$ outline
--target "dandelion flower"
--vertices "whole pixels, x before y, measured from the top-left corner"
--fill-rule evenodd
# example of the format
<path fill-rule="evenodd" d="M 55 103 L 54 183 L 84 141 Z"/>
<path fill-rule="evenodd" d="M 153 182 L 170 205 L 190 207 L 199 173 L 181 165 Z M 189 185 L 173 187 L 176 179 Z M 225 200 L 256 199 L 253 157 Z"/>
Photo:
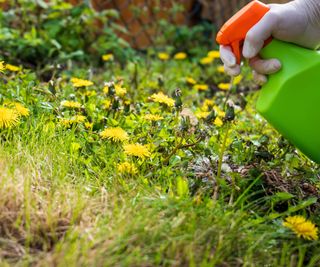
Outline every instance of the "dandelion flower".
<path fill-rule="evenodd" d="M 138 171 L 135 165 L 131 163 L 127 162 L 122 162 L 124 163 L 118 164 L 117 169 L 119 173 L 126 174 L 130 174 L 132 175 L 137 174 Z"/>
<path fill-rule="evenodd" d="M 127 89 L 119 85 L 116 85 L 114 86 L 115 90 L 115 94 L 120 97 L 124 96 L 127 92 Z M 109 90 L 109 88 L 110 87 L 106 86 L 103 88 L 103 92 L 107 94 L 108 94 Z"/>
<path fill-rule="evenodd" d="M 79 108 L 81 107 L 81 103 L 75 101 L 71 101 L 65 100 L 61 102 L 61 106 L 69 108 Z"/>
<path fill-rule="evenodd" d="M 225 116 L 226 113 L 217 106 L 216 105 L 214 106 L 213 107 L 217 113 L 218 115 L 218 116 L 222 117 L 226 117 Z"/>
<path fill-rule="evenodd" d="M 102 60 L 107 62 L 108 61 L 113 61 L 114 59 L 114 58 L 113 54 L 109 53 L 110 54 L 106 54 L 102 56 Z"/>
<path fill-rule="evenodd" d="M 135 156 L 143 159 L 147 157 L 150 157 L 151 155 L 150 151 L 148 149 L 145 145 L 137 144 L 128 144 L 123 146 L 124 150 L 124 153 L 128 155 Z"/>
<path fill-rule="evenodd" d="M 111 101 L 107 99 L 105 101 L 104 99 L 102 103 L 103 105 L 104 110 L 105 109 L 109 109 L 111 104 Z"/>
<path fill-rule="evenodd" d="M 88 122 L 87 121 L 84 125 L 86 129 L 91 130 L 93 129 L 93 123 Z"/>
<path fill-rule="evenodd" d="M 103 89 L 103 92 L 106 94 L 110 93 L 109 92 L 109 86 L 105 86 Z"/>
<path fill-rule="evenodd" d="M 219 58 L 220 58 L 220 52 L 216 50 L 211 50 L 213 51 L 209 51 L 207 55 L 207 57 L 214 59 Z"/>
<path fill-rule="evenodd" d="M 163 120 L 163 117 L 158 115 L 148 114 L 144 116 L 144 119 L 151 121 L 158 121 Z"/>
<path fill-rule="evenodd" d="M 120 141 L 118 142 L 122 142 L 125 141 L 129 139 L 127 132 L 123 130 L 123 129 L 119 127 L 114 127 L 116 128 L 107 128 L 100 133 L 101 138 L 104 139 L 109 139 L 115 142 Z"/>
<path fill-rule="evenodd" d="M 91 81 L 77 78 L 72 78 L 71 81 L 74 87 L 85 87 L 93 85 L 93 81 L 92 83 Z"/>
<path fill-rule="evenodd" d="M 70 127 L 72 124 L 74 122 L 70 120 L 72 119 L 64 118 L 60 118 L 60 120 L 59 121 L 62 126 L 66 127 Z"/>
<path fill-rule="evenodd" d="M 25 117 L 29 116 L 30 112 L 28 108 L 24 107 L 21 103 L 15 102 L 14 103 L 13 101 L 12 106 L 16 111 L 19 116 L 23 116 Z"/>
<path fill-rule="evenodd" d="M 71 120 L 72 123 L 81 123 L 85 121 L 86 119 L 86 117 L 82 115 L 76 115 L 72 117 Z"/>
<path fill-rule="evenodd" d="M 195 85 L 197 83 L 196 80 L 191 77 L 187 77 L 186 80 L 187 83 L 191 85 Z"/>
<path fill-rule="evenodd" d="M 201 59 L 200 62 L 202 65 L 206 65 L 210 64 L 215 60 L 213 58 L 209 57 L 205 57 Z"/>
<path fill-rule="evenodd" d="M 183 52 L 180 52 L 174 55 L 174 59 L 179 60 L 183 60 L 187 58 L 187 54 Z"/>
<path fill-rule="evenodd" d="M 162 52 L 160 53 L 158 53 L 158 58 L 163 61 L 165 61 L 169 60 L 170 57 L 169 54 Z"/>
<path fill-rule="evenodd" d="M 204 111 L 210 111 L 214 105 L 214 101 L 210 99 L 205 99 L 203 105 L 201 109 Z"/>
<path fill-rule="evenodd" d="M 96 91 L 92 90 L 86 90 L 83 94 L 83 95 L 88 97 L 95 96 L 97 94 Z"/>
<path fill-rule="evenodd" d="M 19 116 L 16 110 L 4 107 L 0 107 L 0 129 L 10 128 L 13 126 L 17 125 L 17 124 L 19 121 Z"/>
<path fill-rule="evenodd" d="M 72 124 L 81 123 L 85 122 L 86 118 L 85 116 L 81 115 L 76 115 L 70 118 L 61 118 L 60 120 L 60 124 L 66 127 L 70 127 Z"/>
<path fill-rule="evenodd" d="M 154 94 L 151 96 L 151 100 L 155 102 L 162 103 L 170 107 L 173 107 L 175 103 L 174 99 L 171 98 L 161 92 Z"/>
<path fill-rule="evenodd" d="M 221 127 L 223 125 L 223 121 L 220 119 L 222 118 L 216 117 L 214 122 L 214 126 L 215 125 L 219 127 Z"/>
<path fill-rule="evenodd" d="M 193 87 L 193 89 L 200 91 L 207 91 L 209 88 L 209 86 L 205 84 L 195 84 Z"/>
<path fill-rule="evenodd" d="M 299 237 L 303 237 L 304 239 L 311 240 L 318 240 L 318 229 L 315 224 L 314 224 L 310 221 L 306 220 L 304 217 L 300 216 L 290 216 L 285 219 L 285 223 L 284 221 L 282 225 L 292 230 Z"/>
<path fill-rule="evenodd" d="M 20 71 L 20 67 L 9 64 L 6 64 L 5 68 L 10 71 L 15 72 L 16 72 Z"/>
<path fill-rule="evenodd" d="M 115 85 L 115 87 L 116 95 L 120 96 L 120 97 L 125 95 L 127 93 L 127 89 L 118 85 Z"/>
<path fill-rule="evenodd" d="M 199 119 L 203 119 L 207 118 L 210 113 L 210 112 L 203 111 L 199 111 L 195 113 L 195 116 Z"/>
<path fill-rule="evenodd" d="M 4 61 L 0 61 L 0 72 L 3 72 L 5 69 Z"/>
<path fill-rule="evenodd" d="M 231 84 L 229 83 L 220 83 L 219 85 L 218 83 L 218 88 L 222 90 L 229 90 L 231 86 Z"/>
<path fill-rule="evenodd" d="M 218 72 L 221 73 L 225 73 L 225 71 L 224 66 L 218 66 L 217 69 Z"/>
<path fill-rule="evenodd" d="M 234 85 L 238 85 L 242 80 L 243 79 L 242 75 L 237 75 L 239 76 L 234 77 L 233 82 Z"/>

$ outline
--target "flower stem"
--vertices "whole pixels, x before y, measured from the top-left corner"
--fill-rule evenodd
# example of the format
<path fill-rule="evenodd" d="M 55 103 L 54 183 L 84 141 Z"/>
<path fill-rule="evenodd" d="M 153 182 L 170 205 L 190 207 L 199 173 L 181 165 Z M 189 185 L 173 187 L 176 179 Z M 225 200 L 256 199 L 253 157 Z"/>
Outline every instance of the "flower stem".
<path fill-rule="evenodd" d="M 214 190 L 213 198 L 216 199 L 217 199 L 218 192 L 220 185 L 221 174 L 222 168 L 223 159 L 224 153 L 226 149 L 226 145 L 230 130 L 231 123 L 229 122 L 227 122 L 225 131 L 225 135 L 222 142 L 221 148 L 219 153 L 219 157 L 217 170 L 216 181 L 216 186 Z"/>

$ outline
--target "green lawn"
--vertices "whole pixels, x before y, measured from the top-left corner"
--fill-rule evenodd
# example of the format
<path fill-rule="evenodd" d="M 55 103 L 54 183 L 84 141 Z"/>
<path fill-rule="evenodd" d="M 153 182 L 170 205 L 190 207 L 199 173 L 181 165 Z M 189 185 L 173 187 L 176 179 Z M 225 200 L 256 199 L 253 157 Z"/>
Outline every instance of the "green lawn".
<path fill-rule="evenodd" d="M 320 266 L 320 243 L 316 240 L 307 240 L 297 235 L 282 224 L 288 216 L 301 215 L 319 226 L 319 167 L 308 160 L 278 134 L 254 109 L 258 93 L 246 68 L 241 80 L 230 86 L 230 78 L 223 73 L 217 58 L 205 65 L 200 64 L 201 58 L 159 60 L 157 54 L 138 56 L 137 60 L 122 66 L 116 60 L 105 62 L 101 69 L 69 67 L 51 70 L 55 75 L 50 82 L 42 81 L 35 72 L 25 68 L 16 73 L 7 69 L 1 74 L 0 89 L 0 121 L 12 122 L 10 126 L 1 123 L 0 178 L 0 266 L 33 266 Z M 92 81 L 94 85 L 77 87 L 71 81 L 72 76 Z M 109 84 L 107 89 L 105 82 L 114 81 L 116 86 Z M 8 109 L 14 113 L 13 118 L 7 115 Z M 30 111 L 17 107 L 17 102 Z M 129 144 L 140 144 L 134 148 Z"/>

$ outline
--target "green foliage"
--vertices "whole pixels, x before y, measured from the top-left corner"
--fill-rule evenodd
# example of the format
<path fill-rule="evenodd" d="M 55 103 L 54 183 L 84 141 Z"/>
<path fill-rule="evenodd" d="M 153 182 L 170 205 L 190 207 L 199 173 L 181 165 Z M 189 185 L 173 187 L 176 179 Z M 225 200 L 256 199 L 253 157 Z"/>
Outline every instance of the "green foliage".
<path fill-rule="evenodd" d="M 121 27 L 112 22 L 118 17 L 118 13 L 114 10 L 108 10 L 97 12 L 85 3 L 75 6 L 60 0 L 50 1 L 51 2 L 37 1 L 11 1 L 9 10 L 0 10 L 0 37 L 1 53 L 4 58 L 12 62 L 19 63 L 25 63 L 36 66 L 42 66 L 48 62 L 63 63 L 70 59 L 89 63 L 101 62 L 101 55 L 111 52 L 117 55 L 119 59 L 126 60 L 128 56 L 132 56 L 133 51 L 129 49 L 129 45 L 115 34 L 114 29 Z"/>

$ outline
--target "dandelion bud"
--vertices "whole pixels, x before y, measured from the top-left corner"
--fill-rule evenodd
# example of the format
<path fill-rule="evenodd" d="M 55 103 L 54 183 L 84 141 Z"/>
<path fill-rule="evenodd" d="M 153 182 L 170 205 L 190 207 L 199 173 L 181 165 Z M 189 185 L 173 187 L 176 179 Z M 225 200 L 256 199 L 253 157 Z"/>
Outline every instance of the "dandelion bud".
<path fill-rule="evenodd" d="M 124 101 L 124 111 L 125 113 L 129 113 L 130 111 L 130 101 Z"/>
<path fill-rule="evenodd" d="M 179 89 L 178 87 L 175 91 L 174 95 L 175 97 L 174 96 L 175 100 L 175 106 L 179 111 L 182 107 L 181 92 L 181 91 L 180 87 Z"/>
<path fill-rule="evenodd" d="M 56 93 L 55 84 L 53 80 L 50 80 L 48 84 L 49 84 L 48 88 L 50 92 L 54 95 L 56 95 Z"/>
<path fill-rule="evenodd" d="M 119 106 L 119 100 L 116 96 L 114 100 L 112 103 L 112 110 L 118 110 Z"/>
<path fill-rule="evenodd" d="M 75 100 L 76 98 L 75 94 L 70 94 L 69 97 L 71 100 Z"/>
<path fill-rule="evenodd" d="M 225 121 L 233 121 L 235 117 L 234 105 L 232 101 L 228 101 L 227 103 L 227 107 L 225 117 L 224 116 Z"/>
<path fill-rule="evenodd" d="M 110 96 L 114 96 L 116 92 L 115 88 L 115 84 L 113 82 L 107 83 L 106 87 L 107 86 L 108 88 L 108 95 Z"/>
<path fill-rule="evenodd" d="M 162 76 L 159 76 L 158 79 L 158 85 L 161 89 L 164 85 L 164 81 Z"/>

